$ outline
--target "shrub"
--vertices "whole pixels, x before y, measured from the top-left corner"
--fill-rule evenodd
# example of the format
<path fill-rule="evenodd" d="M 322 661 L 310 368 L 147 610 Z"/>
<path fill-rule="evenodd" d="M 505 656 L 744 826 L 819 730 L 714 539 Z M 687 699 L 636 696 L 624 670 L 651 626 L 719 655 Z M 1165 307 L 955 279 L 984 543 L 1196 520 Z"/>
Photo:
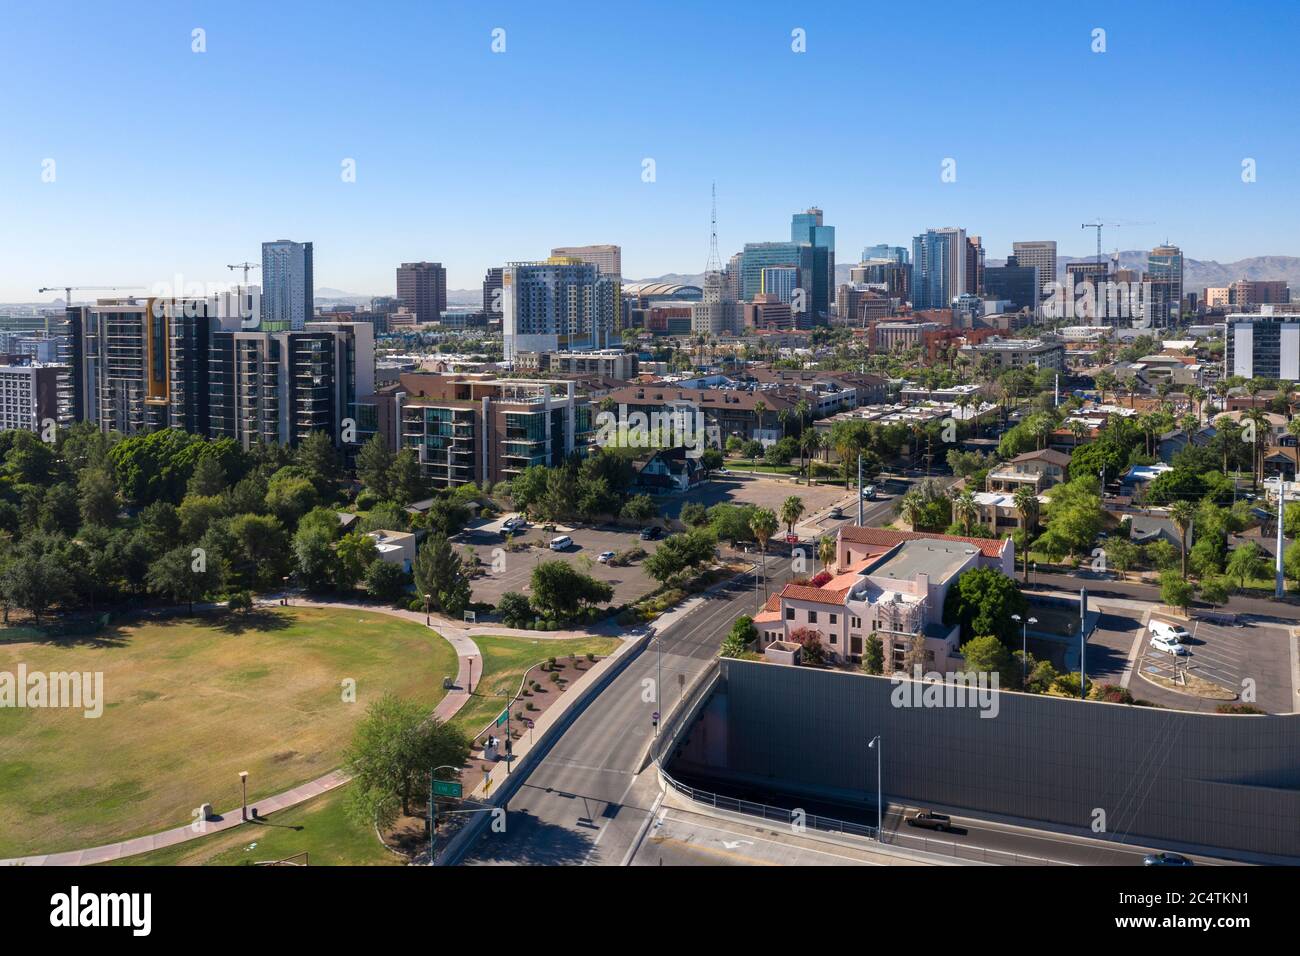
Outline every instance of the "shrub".
<path fill-rule="evenodd" d="M 811 579 L 810 586 L 817 588 L 821 588 L 833 578 L 830 572 L 822 570 Z"/>

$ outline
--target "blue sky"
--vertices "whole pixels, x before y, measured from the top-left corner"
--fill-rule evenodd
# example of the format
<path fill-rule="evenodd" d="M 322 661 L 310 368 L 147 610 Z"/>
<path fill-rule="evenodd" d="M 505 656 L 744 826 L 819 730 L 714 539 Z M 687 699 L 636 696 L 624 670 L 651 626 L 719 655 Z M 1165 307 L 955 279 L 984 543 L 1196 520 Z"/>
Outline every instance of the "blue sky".
<path fill-rule="evenodd" d="M 1199 260 L 1299 253 L 1293 228 L 1300 191 L 1295 3 L 1140 3 L 1092 4 L 931 2 L 882 4 L 696 3 L 65 3 L 7 2 L 0 34 L 0 301 L 31 301 L 40 285 L 227 281 L 226 263 L 260 258 L 260 241 L 278 238 L 315 241 L 317 286 L 391 294 L 398 261 L 442 260 L 452 288 L 476 287 L 488 265 L 544 256 L 553 245 L 612 242 L 622 245 L 627 277 L 702 270 L 708 253 L 709 184 L 716 179 L 723 260 L 745 242 L 787 238 L 790 213 L 817 203 L 837 230 L 838 259 L 851 262 L 867 243 L 902 243 L 929 226 L 958 225 L 983 237 L 990 257 L 1004 256 L 1015 239 L 1057 239 L 1062 254 L 1088 255 L 1095 239 L 1078 224 L 1098 217 L 1132 224 L 1105 234 L 1106 248 L 1146 248 L 1167 238 Z M 191 30 L 206 30 L 207 53 L 191 53 Z M 957 182 L 940 182 L 940 163 L 955 158 Z M 1257 160 L 1257 182 L 1240 181 L 1245 157 Z M 806 30 L 807 53 L 791 52 L 793 29 Z M 506 52 L 491 52 L 492 29 L 505 29 Z M 1106 53 L 1089 49 L 1097 26 L 1106 30 Z M 641 182 L 642 160 L 655 159 L 656 182 Z M 340 163 L 356 160 L 356 183 L 343 183 Z M 55 159 L 55 182 L 40 181 L 44 159 Z"/>

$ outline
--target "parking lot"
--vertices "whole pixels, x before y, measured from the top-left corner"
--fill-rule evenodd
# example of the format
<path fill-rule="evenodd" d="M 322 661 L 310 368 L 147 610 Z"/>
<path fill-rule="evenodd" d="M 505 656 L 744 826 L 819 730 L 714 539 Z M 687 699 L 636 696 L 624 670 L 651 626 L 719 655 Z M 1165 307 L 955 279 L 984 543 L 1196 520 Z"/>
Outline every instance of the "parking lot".
<path fill-rule="evenodd" d="M 513 591 L 529 595 L 532 570 L 542 561 L 560 557 L 579 567 L 594 578 L 614 586 L 613 604 L 623 604 L 639 599 L 658 585 L 644 570 L 643 559 L 627 567 L 609 567 L 596 559 L 604 551 L 620 552 L 637 545 L 651 553 L 658 547 L 658 541 L 640 541 L 637 531 L 557 526 L 554 532 L 544 531 L 540 525 L 530 524 L 515 540 L 528 542 L 533 546 L 525 550 L 507 552 L 501 530 L 503 518 L 477 524 L 455 537 L 454 544 L 466 546 L 477 554 L 487 572 L 473 579 L 473 601 L 496 604 L 504 592 Z M 547 546 L 549 541 L 558 534 L 568 534 L 573 540 L 573 545 L 563 552 L 553 552 Z"/>
<path fill-rule="evenodd" d="M 802 497 L 805 507 L 804 521 L 826 511 L 836 504 L 844 504 L 846 517 L 850 515 L 849 505 L 853 502 L 855 489 L 847 491 L 841 486 L 796 484 L 792 479 L 755 478 L 732 475 L 712 479 L 685 493 L 664 496 L 656 499 L 666 518 L 678 519 L 682 508 L 687 502 L 696 502 L 708 507 L 719 503 L 750 504 L 779 513 L 781 505 L 791 495 Z"/>
<path fill-rule="evenodd" d="M 1178 657 L 1151 647 L 1149 633 L 1143 628 L 1134 672 L 1175 679 L 1177 669 L 1200 678 L 1240 696 L 1248 681 L 1253 682 L 1255 701 L 1242 701 L 1270 713 L 1288 713 L 1294 710 L 1291 663 L 1287 632 L 1279 627 L 1255 623 L 1220 624 L 1204 621 L 1176 622 L 1193 634 L 1187 645 L 1189 653 Z M 1135 695 L 1169 707 L 1187 710 L 1211 711 L 1225 702 L 1179 693 L 1146 681 L 1133 681 L 1129 690 Z"/>

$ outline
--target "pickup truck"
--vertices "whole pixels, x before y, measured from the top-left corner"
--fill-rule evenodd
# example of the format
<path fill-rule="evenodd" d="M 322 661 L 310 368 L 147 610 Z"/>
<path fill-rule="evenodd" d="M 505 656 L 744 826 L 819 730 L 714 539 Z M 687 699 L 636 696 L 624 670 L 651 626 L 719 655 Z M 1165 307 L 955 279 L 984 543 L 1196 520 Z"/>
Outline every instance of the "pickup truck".
<path fill-rule="evenodd" d="M 908 826 L 945 832 L 949 831 L 952 827 L 951 818 L 946 815 L 923 809 L 905 820 Z"/>

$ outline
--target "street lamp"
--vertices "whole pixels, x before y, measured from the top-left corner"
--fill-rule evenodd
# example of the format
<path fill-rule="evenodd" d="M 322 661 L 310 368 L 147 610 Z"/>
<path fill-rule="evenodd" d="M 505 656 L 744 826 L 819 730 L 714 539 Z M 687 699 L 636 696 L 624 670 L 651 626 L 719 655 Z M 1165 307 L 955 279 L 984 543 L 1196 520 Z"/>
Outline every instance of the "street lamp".
<path fill-rule="evenodd" d="M 1022 624 L 1022 691 L 1027 683 L 1027 625 L 1038 623 L 1037 619 L 1031 616 L 1023 622 L 1019 614 L 1012 614 L 1011 619 Z"/>
<path fill-rule="evenodd" d="M 241 781 L 242 794 L 241 817 L 243 821 L 248 821 L 247 802 L 247 785 L 248 771 L 241 771 L 239 774 Z"/>
<path fill-rule="evenodd" d="M 431 595 L 428 593 L 424 593 L 424 598 L 426 613 L 426 627 L 430 626 L 430 607 Z"/>
<path fill-rule="evenodd" d="M 881 764 L 883 747 L 880 736 L 876 735 L 869 743 L 869 749 L 876 750 L 877 760 L 877 842 L 883 844 L 882 810 L 883 802 L 881 782 Z"/>

